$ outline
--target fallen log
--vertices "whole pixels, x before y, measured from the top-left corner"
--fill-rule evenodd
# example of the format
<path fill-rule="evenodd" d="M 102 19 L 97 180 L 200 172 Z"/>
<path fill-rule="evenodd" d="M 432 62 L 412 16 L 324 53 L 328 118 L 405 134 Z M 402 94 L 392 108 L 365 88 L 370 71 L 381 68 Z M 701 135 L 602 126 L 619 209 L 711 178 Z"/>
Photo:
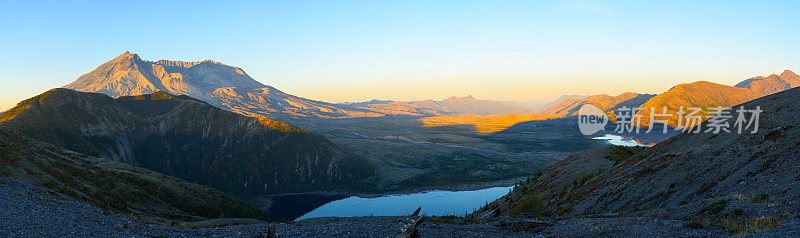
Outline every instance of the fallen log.
<path fill-rule="evenodd" d="M 420 207 L 414 211 L 411 215 L 411 217 L 413 217 L 418 216 L 421 210 L 421 207 Z"/>
<path fill-rule="evenodd" d="M 398 238 L 419 238 L 420 236 L 419 232 L 417 228 L 426 218 L 426 217 L 425 213 L 411 223 L 404 226 L 404 229 L 395 237 Z M 421 209 L 418 209 L 417 213 Z"/>

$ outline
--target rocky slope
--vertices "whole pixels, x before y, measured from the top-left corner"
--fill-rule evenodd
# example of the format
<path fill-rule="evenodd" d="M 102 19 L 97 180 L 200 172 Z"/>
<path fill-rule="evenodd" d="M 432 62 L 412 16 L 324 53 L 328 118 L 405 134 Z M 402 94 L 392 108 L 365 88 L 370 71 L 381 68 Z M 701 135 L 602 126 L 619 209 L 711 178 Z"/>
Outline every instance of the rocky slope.
<path fill-rule="evenodd" d="M 214 189 L 187 182 L 180 179 L 122 163 L 89 156 L 35 140 L 11 130 L 0 128 L 0 177 L 15 179 L 48 188 L 51 194 L 63 194 L 83 202 L 112 211 L 132 215 L 180 220 L 192 220 L 214 218 L 235 217 L 265 219 L 266 215 L 252 206 Z M 2 206 L 4 212 L 12 212 L 8 206 Z M 24 195 L 20 189 L 12 192 Z M 26 217 L 34 214 L 25 214 Z"/>
<path fill-rule="evenodd" d="M 796 125 L 800 118 L 800 89 L 791 89 L 742 104 L 746 109 L 760 106 L 762 111 L 758 133 L 683 133 L 642 151 L 636 149 L 616 147 L 589 151 L 571 157 L 558 163 L 545 171 L 542 175 L 519 187 L 510 194 L 475 213 L 475 217 L 489 217 L 507 214 L 514 214 L 522 216 L 540 216 L 598 214 L 631 214 L 697 221 L 700 226 L 705 225 L 725 227 L 734 232 L 752 232 L 780 225 L 785 219 L 794 217 L 800 208 L 800 192 L 796 189 L 800 184 L 800 167 L 796 166 L 800 157 L 800 129 Z M 726 121 L 733 125 L 735 118 Z"/>
<path fill-rule="evenodd" d="M 155 62 L 143 60 L 137 55 L 126 52 L 63 87 L 77 91 L 102 93 L 114 97 L 137 95 L 162 91 L 175 95 L 187 95 L 201 100 L 218 107 L 246 115 L 257 115 L 273 117 L 286 117 L 305 116 L 338 118 L 345 117 L 361 117 L 384 116 L 381 114 L 344 105 L 337 105 L 296 97 L 254 80 L 241 69 L 210 60 L 191 62 L 160 60 Z"/>
<path fill-rule="evenodd" d="M 0 177 L 0 208 L 0 236 L 7 237 L 164 237 L 254 237 L 266 231 L 268 226 L 275 226 L 278 237 L 393 237 L 409 222 L 409 217 L 383 217 L 379 216 L 340 218 L 316 218 L 293 222 L 270 224 L 250 219 L 216 219 L 198 222 L 162 223 L 149 224 L 120 214 L 112 213 L 29 184 Z M 677 237 L 727 237 L 731 234 L 720 228 L 698 228 L 690 222 L 678 220 L 651 219 L 634 217 L 568 218 L 533 219 L 504 217 L 490 222 L 472 223 L 465 219 L 447 216 L 431 218 L 421 224 L 419 230 L 421 237 L 652 237 L 656 236 Z M 747 237 L 796 237 L 800 232 L 800 219 L 794 219 L 775 228 L 752 234 Z"/>
<path fill-rule="evenodd" d="M 343 218 L 316 218 L 293 222 L 270 224 L 250 219 L 217 219 L 198 222 L 163 223 L 148 224 L 119 214 L 111 213 L 36 186 L 13 180 L 0 178 L 0 221 L 0 236 L 5 237 L 221 237 L 241 237 L 250 238 L 266 231 L 268 226 L 275 226 L 278 237 L 394 237 L 409 222 L 409 217 L 384 217 L 378 216 Z M 724 235 L 723 231 L 711 229 L 707 230 L 691 229 L 687 222 L 670 220 L 651 220 L 638 218 L 560 219 L 549 220 L 523 219 L 505 219 L 484 223 L 463 223 L 463 219 L 451 217 L 433 217 L 419 226 L 420 237 L 568 237 L 591 236 L 628 237 L 643 237 L 659 235 L 677 237 L 720 237 Z M 797 233 L 797 226 L 787 226 L 763 235 L 790 236 Z"/>
<path fill-rule="evenodd" d="M 220 109 L 203 102 L 184 96 L 175 96 L 162 92 L 136 96 L 113 98 L 101 94 L 77 92 L 67 89 L 55 89 L 22 102 L 0 117 L 0 128 L 14 129 L 39 140 L 89 155 L 123 162 L 210 186 L 232 193 L 263 193 L 345 188 L 355 186 L 356 182 L 372 176 L 375 169 L 364 160 L 344 152 L 324 137 L 284 123 L 264 118 L 248 117 Z"/>

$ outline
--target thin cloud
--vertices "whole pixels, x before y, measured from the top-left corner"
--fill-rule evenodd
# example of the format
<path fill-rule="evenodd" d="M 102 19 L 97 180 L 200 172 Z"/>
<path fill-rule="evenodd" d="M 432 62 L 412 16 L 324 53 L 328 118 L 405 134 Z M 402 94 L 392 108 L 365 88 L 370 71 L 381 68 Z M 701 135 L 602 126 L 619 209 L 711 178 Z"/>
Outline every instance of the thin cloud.
<path fill-rule="evenodd" d="M 530 55 L 530 53 L 522 52 L 486 52 L 482 53 L 479 53 L 463 54 L 457 56 L 463 57 L 467 57 L 484 56 L 506 55 Z"/>
<path fill-rule="evenodd" d="M 608 14 L 613 12 L 604 2 L 593 0 L 558 0 L 551 2 L 553 6 L 571 11 L 585 12 L 601 14 Z"/>

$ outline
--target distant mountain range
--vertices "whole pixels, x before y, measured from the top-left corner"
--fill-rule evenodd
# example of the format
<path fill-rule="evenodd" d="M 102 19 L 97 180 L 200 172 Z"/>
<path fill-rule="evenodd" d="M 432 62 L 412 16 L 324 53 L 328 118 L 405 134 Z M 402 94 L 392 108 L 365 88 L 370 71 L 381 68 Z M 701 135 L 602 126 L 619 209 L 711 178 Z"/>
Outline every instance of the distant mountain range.
<path fill-rule="evenodd" d="M 374 168 L 364 160 L 345 152 L 322 136 L 287 124 L 262 117 L 249 117 L 223 110 L 187 96 L 174 96 L 160 91 L 149 94 L 112 98 L 102 94 L 79 92 L 67 89 L 55 89 L 24 101 L 0 116 L 0 127 L 21 132 L 35 139 L 89 155 L 123 162 L 217 188 L 226 192 L 252 194 L 352 187 L 355 182 L 374 175 Z"/>
<path fill-rule="evenodd" d="M 367 106 L 373 104 L 385 104 L 394 102 L 395 101 L 387 100 L 383 100 L 373 99 L 369 101 L 359 102 L 343 102 L 338 104 L 353 106 L 360 106 L 358 107 Z"/>
<path fill-rule="evenodd" d="M 501 101 L 506 104 L 532 110 L 535 112 L 539 110 L 543 107 L 550 103 L 549 101 Z"/>
<path fill-rule="evenodd" d="M 717 107 L 728 107 L 750 101 L 763 96 L 795 87 L 800 84 L 800 77 L 791 71 L 787 70 L 780 75 L 761 76 L 748 79 L 734 86 L 729 86 L 703 81 L 681 84 L 675 86 L 666 92 L 657 95 L 651 94 L 640 94 L 628 92 L 615 96 L 602 94 L 585 97 L 565 96 L 546 106 L 540 112 L 513 116 L 507 115 L 503 116 L 495 115 L 488 116 L 466 115 L 443 115 L 419 119 L 425 126 L 474 125 L 479 132 L 497 132 L 517 123 L 529 120 L 542 120 L 575 116 L 582 105 L 587 104 L 595 105 L 608 113 L 611 123 L 615 122 L 617 112 L 621 107 L 634 108 L 643 108 L 635 114 L 641 117 L 638 126 L 645 127 L 650 126 L 651 108 L 654 108 L 656 113 L 662 113 L 662 109 L 666 108 L 670 117 L 653 117 L 659 120 L 667 120 L 669 127 L 678 127 L 678 112 L 681 107 L 687 109 L 691 107 L 697 107 L 702 109 L 700 116 L 710 117 L 708 108 Z"/>
<path fill-rule="evenodd" d="M 536 120 L 545 120 L 575 116 L 582 105 L 587 104 L 592 104 L 597 106 L 608 113 L 612 119 L 614 118 L 612 110 L 625 105 L 632 107 L 638 106 L 654 96 L 649 94 L 640 94 L 627 92 L 617 96 L 612 96 L 603 94 L 585 97 L 581 96 L 566 96 L 559 98 L 560 103 L 552 103 L 544 107 L 539 111 L 519 114 L 503 115 L 475 115 L 471 114 L 449 115 L 444 115 L 422 118 L 418 120 L 425 126 L 429 127 L 453 125 L 471 125 L 475 126 L 475 130 L 482 133 L 492 133 L 501 131 L 522 122 Z"/>
<path fill-rule="evenodd" d="M 563 102 L 567 100 L 574 99 L 579 100 L 588 97 L 588 95 L 563 95 L 551 102 L 547 103 L 536 109 L 538 113 L 539 112 L 551 109 L 552 108 L 556 105 Z"/>
<path fill-rule="evenodd" d="M 416 116 L 431 115 L 460 114 L 474 114 L 478 115 L 501 114 L 521 114 L 534 112 L 533 110 L 508 104 L 504 102 L 488 100 L 478 100 L 471 96 L 461 97 L 452 97 L 439 101 L 430 100 L 418 101 L 402 101 L 398 102 L 386 101 L 378 101 L 374 103 L 369 103 L 361 104 L 363 108 L 389 115 L 412 115 Z"/>
<path fill-rule="evenodd" d="M 580 99 L 572 98 L 566 99 L 539 113 L 546 115 L 551 115 L 557 117 L 575 116 L 581 105 L 592 104 L 607 112 L 612 120 L 619 109 L 623 107 L 632 108 L 643 108 L 636 114 L 641 116 L 640 126 L 649 126 L 651 113 L 650 108 L 655 108 L 655 113 L 661 113 L 662 108 L 667 108 L 667 113 L 674 115 L 668 118 L 657 118 L 668 120 L 669 126 L 677 127 L 677 111 L 681 108 L 698 107 L 703 109 L 701 115 L 706 117 L 710 116 L 707 109 L 719 106 L 728 107 L 746 102 L 767 95 L 785 90 L 800 85 L 800 78 L 791 71 L 787 70 L 779 76 L 774 74 L 767 77 L 760 76 L 743 81 L 734 87 L 705 81 L 700 81 L 692 83 L 679 84 L 667 91 L 658 95 L 648 94 L 624 93 L 613 97 L 605 94 L 595 95 Z"/>
<path fill-rule="evenodd" d="M 614 96 L 602 94 L 589 96 L 567 95 L 538 109 L 534 109 L 513 105 L 515 103 L 476 99 L 472 96 L 460 97 L 451 97 L 441 101 L 428 100 L 420 101 L 388 101 L 374 100 L 366 102 L 333 104 L 296 97 L 253 80 L 242 69 L 211 61 L 189 62 L 160 60 L 155 62 L 141 60 L 138 55 L 126 52 L 64 87 L 80 91 L 102 93 L 115 97 L 162 91 L 178 95 L 187 95 L 224 109 L 243 114 L 285 119 L 297 117 L 331 118 L 378 117 L 389 115 L 403 115 L 429 117 L 421 120 L 427 126 L 470 124 L 484 128 L 483 132 L 491 132 L 522 121 L 574 116 L 582 104 L 594 104 L 609 113 L 610 119 L 615 120 L 615 110 L 624 107 L 643 107 L 637 114 L 641 116 L 640 126 L 649 126 L 651 108 L 658 110 L 665 106 L 673 117 L 667 119 L 671 127 L 677 127 L 677 112 L 680 107 L 700 107 L 704 109 L 717 106 L 728 107 L 800 85 L 800 76 L 788 70 L 779 75 L 761 76 L 748 79 L 733 87 L 703 81 L 678 85 L 666 92 L 658 95 L 633 93 L 629 92 Z M 503 115 L 521 115 L 510 118 Z"/>
<path fill-rule="evenodd" d="M 606 111 L 610 113 L 616 109 L 623 106 L 634 107 L 639 106 L 656 95 L 650 94 L 642 94 L 627 92 L 616 96 L 612 96 L 604 94 L 589 96 L 581 99 L 573 98 L 566 99 L 546 110 L 539 113 L 549 115 L 553 115 L 557 117 L 564 117 L 577 115 L 577 113 L 581 106 L 585 104 L 591 104 L 598 107 L 602 110 Z"/>
<path fill-rule="evenodd" d="M 682 106 L 686 108 L 691 107 L 699 107 L 705 109 L 719 106 L 728 107 L 750 101 L 756 98 L 800 86 L 800 76 L 791 71 L 787 70 L 780 75 L 773 74 L 767 77 L 760 76 L 748 79 L 739 83 L 735 87 L 704 81 L 680 84 L 675 86 L 666 92 L 657 95 L 649 94 L 626 93 L 613 97 L 604 94 L 589 96 L 581 99 L 575 98 L 565 99 L 540 113 L 559 116 L 573 116 L 582 104 L 591 104 L 610 112 L 615 111 L 621 107 L 640 107 L 644 109 L 655 108 L 659 110 L 664 107 L 668 107 L 668 112 L 673 114 Z M 643 126 L 649 124 L 650 110 L 643 110 L 639 112 L 642 117 Z M 675 117 L 670 120 L 670 126 L 675 126 Z"/>

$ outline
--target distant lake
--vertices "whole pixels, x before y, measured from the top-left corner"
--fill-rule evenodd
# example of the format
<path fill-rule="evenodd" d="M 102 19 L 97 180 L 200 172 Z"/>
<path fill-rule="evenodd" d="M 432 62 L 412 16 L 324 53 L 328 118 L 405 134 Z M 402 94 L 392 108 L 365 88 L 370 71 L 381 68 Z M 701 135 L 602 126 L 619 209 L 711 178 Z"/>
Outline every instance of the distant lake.
<path fill-rule="evenodd" d="M 466 213 L 470 213 L 491 202 L 509 193 L 512 187 L 494 187 L 472 191 L 429 191 L 411 194 L 395 195 L 389 195 L 372 198 L 365 198 L 354 196 L 328 202 L 300 216 L 294 220 L 321 217 L 334 217 L 377 216 L 397 216 L 408 215 L 414 212 L 418 207 L 422 207 L 421 214 L 442 216 L 447 215 L 457 215 L 462 216 Z M 281 202 L 275 207 L 295 207 L 290 202 L 296 200 L 291 197 L 299 195 L 286 195 L 281 197 Z M 309 194 L 305 194 L 302 200 L 307 203 Z"/>
<path fill-rule="evenodd" d="M 591 138 L 597 140 L 604 140 L 609 143 L 613 145 L 628 146 L 648 146 L 643 144 L 642 144 L 633 139 L 611 134 L 605 134 L 604 136 Z"/>

